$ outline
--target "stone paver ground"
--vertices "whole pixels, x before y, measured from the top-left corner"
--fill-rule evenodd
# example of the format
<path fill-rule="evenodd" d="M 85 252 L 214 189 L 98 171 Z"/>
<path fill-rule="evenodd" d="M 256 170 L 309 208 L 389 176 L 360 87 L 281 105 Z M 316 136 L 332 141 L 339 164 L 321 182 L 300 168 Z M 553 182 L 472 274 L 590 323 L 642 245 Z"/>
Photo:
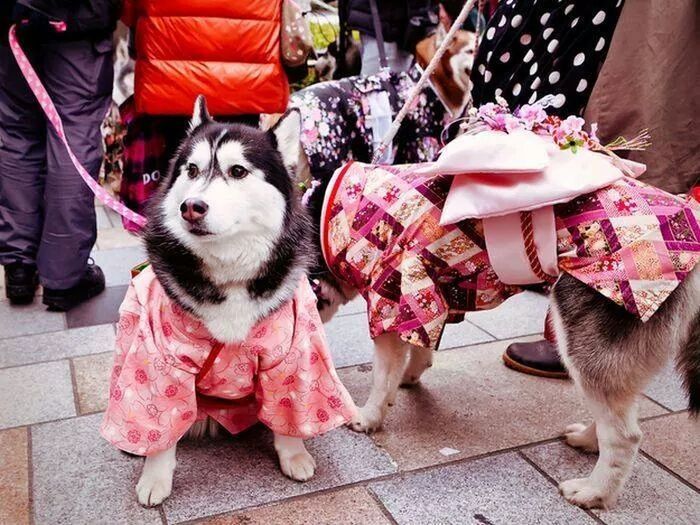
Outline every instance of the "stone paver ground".
<path fill-rule="evenodd" d="M 567 504 L 557 493 L 556 482 L 588 473 L 596 458 L 570 449 L 557 437 L 566 424 L 590 419 L 570 382 L 527 377 L 505 368 L 499 358 L 509 341 L 532 339 L 540 334 L 548 300 L 532 292 L 517 296 L 498 309 L 470 316 L 469 321 L 448 327 L 433 366 L 415 388 L 401 390 L 382 431 L 366 437 L 342 428 L 308 443 L 319 467 L 313 481 L 301 484 L 286 479 L 278 469 L 269 431 L 257 427 L 239 436 L 181 445 L 172 497 L 161 507 L 149 510 L 138 506 L 133 491 L 143 460 L 118 452 L 99 437 L 97 430 L 105 405 L 117 309 L 128 283 L 129 267 L 145 257 L 138 241 L 123 230 L 116 214 L 99 207 L 100 226 L 94 259 L 105 269 L 109 288 L 103 295 L 66 315 L 46 312 L 37 300 L 34 305 L 15 309 L 0 299 L 0 524 L 178 523 L 192 521 L 213 524 L 380 524 L 477 523 L 481 524 L 584 523 L 631 524 L 700 524 L 700 425 L 687 417 L 686 400 L 674 371 L 669 368 L 648 389 L 640 405 L 645 435 L 639 460 L 616 509 L 588 512 Z M 372 349 L 361 300 L 348 304 L 326 328 L 340 376 L 359 404 L 365 401 L 370 385 Z"/>

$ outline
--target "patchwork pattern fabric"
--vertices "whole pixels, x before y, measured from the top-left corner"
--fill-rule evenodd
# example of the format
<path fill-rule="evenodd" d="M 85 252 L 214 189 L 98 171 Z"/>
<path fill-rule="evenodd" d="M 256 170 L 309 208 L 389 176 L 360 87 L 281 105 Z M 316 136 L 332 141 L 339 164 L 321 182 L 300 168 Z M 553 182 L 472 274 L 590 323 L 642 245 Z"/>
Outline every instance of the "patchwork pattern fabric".
<path fill-rule="evenodd" d="M 355 404 L 335 373 L 316 306 L 316 299 L 307 280 L 301 281 L 294 298 L 257 324 L 244 342 L 221 345 L 214 340 L 202 322 L 180 308 L 168 298 L 149 266 L 133 280 L 120 311 L 115 358 L 110 381 L 110 398 L 101 429 L 102 436 L 118 448 L 134 454 L 149 455 L 172 447 L 197 420 L 212 417 L 232 434 L 240 432 L 260 421 L 278 434 L 306 438 L 316 436 L 348 422 L 355 413 Z M 210 358 L 213 349 L 218 347 L 220 351 Z"/>
<path fill-rule="evenodd" d="M 501 283 L 491 266 L 485 245 L 481 220 L 466 220 L 453 225 L 440 226 L 439 221 L 452 177 L 417 173 L 415 165 L 386 167 L 352 163 L 342 169 L 327 192 L 322 236 L 324 255 L 329 266 L 337 277 L 358 289 L 367 301 L 371 337 L 394 331 L 406 342 L 436 349 L 446 322 L 462 320 L 466 312 L 493 308 L 522 289 Z M 561 268 L 645 321 L 649 318 L 700 260 L 700 207 L 630 178 L 624 178 L 614 185 L 554 207 L 558 225 L 558 246 Z"/>
<path fill-rule="evenodd" d="M 347 161 L 354 160 L 369 162 L 373 156 L 372 135 L 372 119 L 369 96 L 380 91 L 388 93 L 393 117 L 398 113 L 421 74 L 419 68 L 414 65 L 409 71 L 398 73 L 384 73 L 368 76 L 358 76 L 316 84 L 293 94 L 289 105 L 300 110 L 302 120 L 301 143 L 308 160 L 313 178 L 319 180 L 328 180 L 334 171 Z M 450 115 L 431 87 L 427 87 L 419 95 L 412 110 L 408 113 L 394 142 L 395 154 L 394 160 L 398 163 L 411 163 L 432 161 L 440 148 L 440 135 L 444 126 L 450 121 Z"/>

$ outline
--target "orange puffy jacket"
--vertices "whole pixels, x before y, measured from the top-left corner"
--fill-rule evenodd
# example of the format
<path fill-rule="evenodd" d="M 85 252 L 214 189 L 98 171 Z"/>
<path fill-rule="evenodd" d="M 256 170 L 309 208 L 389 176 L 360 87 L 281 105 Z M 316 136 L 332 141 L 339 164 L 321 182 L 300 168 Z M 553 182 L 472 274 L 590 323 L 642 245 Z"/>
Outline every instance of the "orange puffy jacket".
<path fill-rule="evenodd" d="M 287 106 L 289 89 L 280 54 L 280 30 L 281 2 L 277 0 L 125 0 L 123 19 L 136 33 L 135 103 L 138 112 L 161 115 L 190 115 L 197 94 L 206 95 L 210 113 L 217 115 L 232 115 L 283 112 Z"/>

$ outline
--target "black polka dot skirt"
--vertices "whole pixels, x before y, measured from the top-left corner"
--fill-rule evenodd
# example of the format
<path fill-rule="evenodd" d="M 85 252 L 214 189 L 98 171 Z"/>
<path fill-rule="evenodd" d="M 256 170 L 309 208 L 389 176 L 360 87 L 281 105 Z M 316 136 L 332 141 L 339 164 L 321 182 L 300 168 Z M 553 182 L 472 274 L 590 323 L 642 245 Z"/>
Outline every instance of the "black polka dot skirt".
<path fill-rule="evenodd" d="M 473 87 L 472 96 L 474 106 L 495 101 L 496 96 L 503 97 L 512 109 L 527 103 L 532 103 L 549 95 L 550 105 L 548 112 L 559 116 L 582 115 L 608 51 L 613 33 L 625 0 L 502 0 L 483 34 L 472 76 Z"/>

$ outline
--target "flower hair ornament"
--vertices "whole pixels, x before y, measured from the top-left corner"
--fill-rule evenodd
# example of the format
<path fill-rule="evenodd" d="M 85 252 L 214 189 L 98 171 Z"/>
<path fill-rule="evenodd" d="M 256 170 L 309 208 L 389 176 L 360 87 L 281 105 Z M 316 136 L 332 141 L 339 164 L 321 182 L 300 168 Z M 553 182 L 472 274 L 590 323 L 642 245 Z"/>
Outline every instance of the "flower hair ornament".
<path fill-rule="evenodd" d="M 597 134 L 598 125 L 594 122 L 590 127 L 590 131 L 584 131 L 585 120 L 577 116 L 570 116 L 564 119 L 547 114 L 546 110 L 552 103 L 553 97 L 549 95 L 534 103 L 521 106 L 512 111 L 503 97 L 496 97 L 496 103 L 488 103 L 477 108 L 471 107 L 467 115 L 448 124 L 443 131 L 443 143 L 445 135 L 453 125 L 458 124 L 461 134 L 475 134 L 489 130 L 511 133 L 520 130 L 531 131 L 538 135 L 550 136 L 560 149 L 570 149 L 573 154 L 581 148 L 602 152 L 612 157 L 615 165 L 629 175 L 629 168 L 623 163 L 615 152 L 620 150 L 635 151 L 646 150 L 651 144 L 648 129 L 641 130 L 633 139 L 628 140 L 621 136 L 606 145 L 601 144 Z"/>

